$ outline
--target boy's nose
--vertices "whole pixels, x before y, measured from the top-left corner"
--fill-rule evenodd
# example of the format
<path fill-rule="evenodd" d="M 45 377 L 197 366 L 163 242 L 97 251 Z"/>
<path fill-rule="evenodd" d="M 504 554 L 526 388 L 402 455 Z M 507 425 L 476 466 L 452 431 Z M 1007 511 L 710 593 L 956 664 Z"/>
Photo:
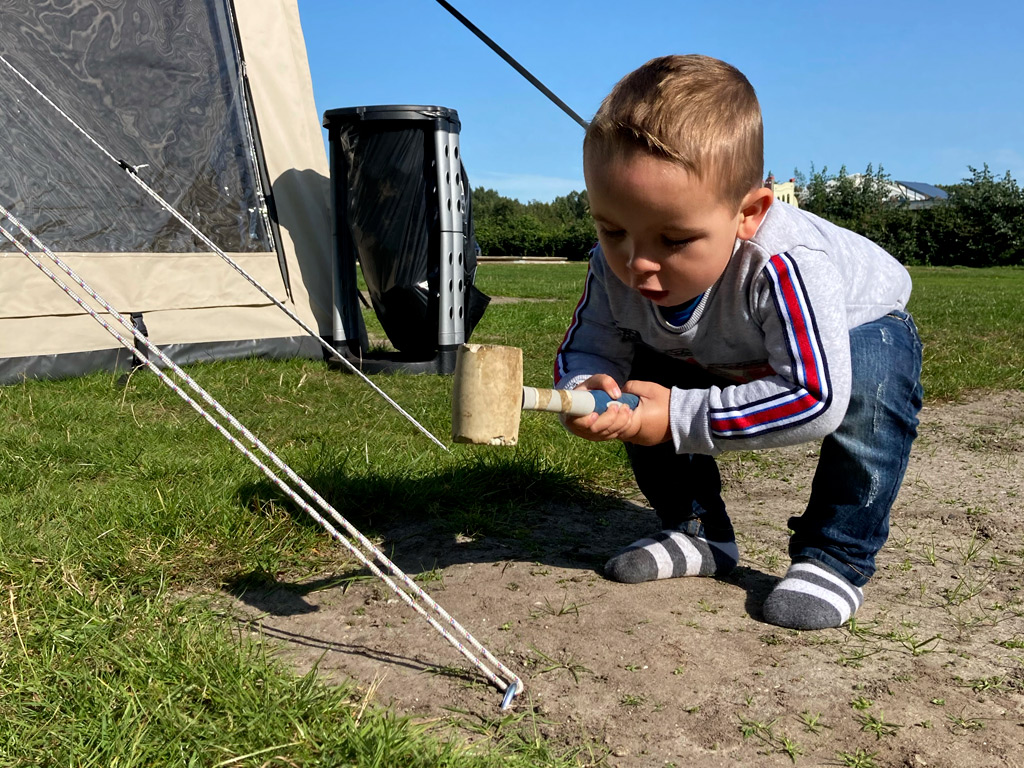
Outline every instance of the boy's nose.
<path fill-rule="evenodd" d="M 646 251 L 634 248 L 627 261 L 627 267 L 632 271 L 639 274 L 655 271 L 657 267 L 657 263 L 654 259 L 647 255 Z"/>

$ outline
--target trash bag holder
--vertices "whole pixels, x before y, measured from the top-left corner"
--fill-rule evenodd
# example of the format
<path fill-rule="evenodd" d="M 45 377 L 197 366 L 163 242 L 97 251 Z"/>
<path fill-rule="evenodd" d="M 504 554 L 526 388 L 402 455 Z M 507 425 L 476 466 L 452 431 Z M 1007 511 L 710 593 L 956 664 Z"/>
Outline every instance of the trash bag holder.
<path fill-rule="evenodd" d="M 468 185 L 459 150 L 460 124 L 456 110 L 438 106 L 382 105 L 350 107 L 325 111 L 322 125 L 327 129 L 330 155 L 334 298 L 334 336 L 338 350 L 354 365 L 366 373 L 387 372 L 448 374 L 454 372 L 456 349 L 465 342 L 490 299 L 473 287 L 476 267 Z M 386 309 L 371 295 L 377 315 L 398 352 L 371 352 L 360 310 L 356 271 L 358 261 L 369 286 L 374 251 L 383 239 L 419 222 L 402 221 L 402 212 L 389 209 L 391 185 L 416 183 L 408 167 L 401 169 L 382 168 L 380 157 L 371 173 L 359 169 L 361 144 L 370 144 L 369 138 L 409 130 L 422 135 L 423 149 L 421 180 L 423 197 L 428 207 L 427 279 L 416 286 L 424 292 L 418 299 L 426 302 L 420 333 L 436 318 L 436 340 L 431 337 L 429 349 L 420 344 L 419 349 L 404 351 L 392 338 L 385 320 Z M 376 194 L 382 197 L 381 209 L 395 215 L 386 222 L 366 207 L 376 205 Z M 388 227 L 388 232 L 365 232 L 368 217 L 373 216 L 372 227 Z M 327 361 L 334 367 L 343 367 L 340 360 Z M 409 258 L 422 258 L 422 254 L 411 254 Z M 394 184 L 388 175 L 394 170 Z"/>

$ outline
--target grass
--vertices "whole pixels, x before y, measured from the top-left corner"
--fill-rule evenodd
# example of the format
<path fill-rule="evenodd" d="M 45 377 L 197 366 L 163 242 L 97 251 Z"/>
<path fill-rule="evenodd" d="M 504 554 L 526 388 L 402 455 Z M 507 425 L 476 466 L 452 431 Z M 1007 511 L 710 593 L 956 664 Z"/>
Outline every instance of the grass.
<path fill-rule="evenodd" d="M 6 765 L 162 765 L 261 764 L 274 754 L 286 754 L 295 764 L 314 765 L 362 761 L 366 742 L 382 757 L 381 765 L 433 765 L 451 763 L 458 751 L 437 741 L 407 720 L 382 711 L 360 719 L 359 697 L 351 686 L 328 688 L 317 682 L 314 672 L 299 680 L 269 662 L 258 645 L 229 640 L 222 623 L 199 604 L 170 600 L 161 588 L 135 594 L 110 585 L 85 592 L 74 589 L 71 569 L 41 567 L 36 579 L 9 586 L 11 617 L 18 616 L 17 642 L 9 646 L 3 666 L 4 737 L 0 746 Z"/>
<path fill-rule="evenodd" d="M 1020 305 L 1024 290 L 1024 268 L 969 269 L 965 268 L 911 268 L 914 289 L 909 308 L 913 315 L 925 344 L 923 382 L 927 398 L 934 400 L 954 400 L 966 391 L 984 389 L 991 390 L 1024 389 L 1024 348 L 1019 342 L 1024 325 Z"/>
<path fill-rule="evenodd" d="M 754 739 L 762 744 L 768 751 L 786 754 L 794 764 L 799 756 L 804 752 L 800 744 L 792 739 L 784 733 L 776 733 L 775 728 L 777 720 L 765 722 L 750 719 L 739 715 L 739 729 L 744 739 Z"/>
<path fill-rule="evenodd" d="M 461 747 L 459 739 L 376 706 L 370 693 L 353 685 L 324 686 L 313 673 L 299 678 L 270 658 L 209 600 L 187 596 L 280 581 L 344 585 L 361 573 L 350 557 L 152 375 L 143 372 L 124 385 L 112 374 L 0 388 L 0 649 L 0 764 L 7 766 L 287 765 L 558 766 L 577 764 L 577 748 L 554 749 L 542 738 L 528 715 L 491 729 L 487 746 Z M 524 413 L 519 448 L 497 452 L 456 445 L 447 455 L 436 448 L 355 378 L 329 371 L 317 361 L 251 361 L 197 365 L 190 370 L 221 402 L 367 535 L 413 517 L 470 537 L 499 533 L 529 540 L 533 522 L 554 504 L 577 503 L 600 509 L 635 491 L 621 445 L 574 440 L 548 415 Z M 972 389 L 1024 388 L 1023 318 L 1016 309 L 1024 292 L 1024 270 L 916 269 L 912 308 L 926 343 L 925 387 L 931 399 L 953 399 Z M 477 342 L 523 346 L 528 382 L 549 383 L 551 358 L 577 299 L 586 265 L 481 265 L 478 284 L 487 294 L 549 300 L 493 303 L 472 338 Z M 451 379 L 437 376 L 378 376 L 379 385 L 447 443 Z M 911 650 L 931 651 L 932 642 L 908 634 L 892 641 Z M 800 746 L 772 733 L 771 748 L 795 758 Z M 586 670 L 571 659 L 550 660 L 547 666 L 575 676 Z M 582 604 L 548 605 L 551 614 L 578 611 Z M 848 754 L 844 764 L 871 764 L 871 755 Z M 630 693 L 621 705 L 640 706 L 644 698 Z M 439 639 L 438 669 L 450 659 Z M 880 736 L 887 723 L 864 722 Z M 958 554 L 967 564 L 979 556 L 967 551 Z"/>

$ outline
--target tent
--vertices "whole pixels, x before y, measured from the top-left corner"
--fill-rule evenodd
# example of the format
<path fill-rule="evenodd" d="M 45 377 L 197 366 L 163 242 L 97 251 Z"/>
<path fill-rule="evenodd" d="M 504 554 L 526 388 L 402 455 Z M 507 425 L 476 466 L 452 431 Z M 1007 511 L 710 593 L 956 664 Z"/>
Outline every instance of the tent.
<path fill-rule="evenodd" d="M 73 3 L 44 0 L 4 0 L 0 14 L 0 54 L 39 91 L 0 65 L 0 201 L 117 309 L 131 315 L 177 364 L 254 355 L 321 357 L 321 346 L 154 201 L 42 97 L 52 100 L 104 149 L 137 174 L 308 325 L 328 339 L 339 329 L 334 306 L 329 172 L 295 0 L 77 0 Z M 0 384 L 129 366 L 131 356 L 5 240 L 0 240 Z"/>

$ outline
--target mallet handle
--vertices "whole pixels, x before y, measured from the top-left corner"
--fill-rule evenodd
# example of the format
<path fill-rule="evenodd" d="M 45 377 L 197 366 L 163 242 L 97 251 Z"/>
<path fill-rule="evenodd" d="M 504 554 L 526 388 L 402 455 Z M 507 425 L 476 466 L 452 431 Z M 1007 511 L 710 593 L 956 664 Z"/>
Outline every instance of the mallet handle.
<path fill-rule="evenodd" d="M 625 393 L 617 400 L 612 399 L 606 392 L 598 390 L 593 391 L 581 390 L 559 390 L 528 387 L 523 386 L 522 410 L 541 411 L 560 413 L 576 416 L 584 415 L 594 412 L 603 413 L 610 402 L 616 402 L 634 409 L 639 405 L 639 399 L 636 395 Z"/>

